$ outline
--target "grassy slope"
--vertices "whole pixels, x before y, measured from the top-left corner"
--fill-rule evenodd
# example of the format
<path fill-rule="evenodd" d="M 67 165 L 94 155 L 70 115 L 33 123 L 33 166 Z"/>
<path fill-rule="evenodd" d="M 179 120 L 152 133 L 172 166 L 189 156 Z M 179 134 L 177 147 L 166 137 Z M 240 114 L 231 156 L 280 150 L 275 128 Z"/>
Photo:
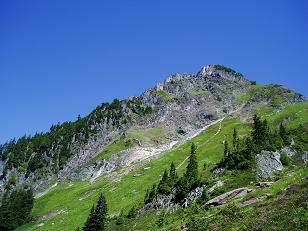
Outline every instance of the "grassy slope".
<path fill-rule="evenodd" d="M 122 178 L 120 182 L 110 182 L 107 178 L 92 184 L 83 181 L 75 182 L 73 186 L 69 186 L 69 183 L 62 183 L 44 196 L 36 200 L 33 211 L 34 217 L 39 217 L 55 211 L 59 211 L 63 209 L 67 212 L 45 221 L 43 227 L 36 227 L 36 223 L 29 224 L 22 227 L 18 230 L 75 230 L 78 226 L 82 226 L 87 216 L 92 205 L 97 199 L 100 192 L 104 192 L 109 206 L 109 213 L 112 215 L 118 214 L 122 208 L 126 211 L 134 205 L 142 202 L 146 191 L 152 184 L 160 179 L 160 174 L 169 166 L 172 161 L 177 165 L 183 162 L 189 153 L 190 143 L 186 143 L 170 151 L 158 159 L 154 160 L 135 170 Z M 250 127 L 236 119 L 226 119 L 221 123 L 222 128 L 220 132 L 216 135 L 220 125 L 217 124 L 211 127 L 204 133 L 191 140 L 196 143 L 198 148 L 197 153 L 200 171 L 205 163 L 211 167 L 221 159 L 223 151 L 223 146 L 221 142 L 224 138 L 231 139 L 232 130 L 235 126 L 242 135 L 250 131 Z M 308 112 L 308 104 L 290 106 L 279 112 L 271 115 L 271 122 L 276 123 L 286 117 L 292 116 L 294 121 L 289 125 L 307 122 Z M 240 183 L 249 184 L 251 175 L 244 172 L 239 175 L 238 174 L 230 173 L 224 177 L 227 182 L 225 190 L 238 187 Z M 145 222 L 150 225 L 150 221 L 156 214 L 148 214 L 150 215 L 140 217 L 133 222 L 144 227 Z M 168 218 L 177 222 L 179 214 L 175 213 L 174 215 Z M 185 170 L 186 164 L 184 164 L 178 169 L 179 175 Z M 210 175 L 208 171 L 202 171 L 203 179 Z M 269 113 L 273 113 L 263 108 L 262 114 Z M 283 187 L 290 182 L 286 180 L 281 183 Z M 138 177 L 132 177 L 137 173 L 142 175 Z M 294 177 L 296 177 L 305 173 L 301 172 Z M 79 199 L 87 197 L 80 201 Z M 175 225 L 172 221 L 170 224 Z M 148 169 L 143 169 L 148 166 Z"/>

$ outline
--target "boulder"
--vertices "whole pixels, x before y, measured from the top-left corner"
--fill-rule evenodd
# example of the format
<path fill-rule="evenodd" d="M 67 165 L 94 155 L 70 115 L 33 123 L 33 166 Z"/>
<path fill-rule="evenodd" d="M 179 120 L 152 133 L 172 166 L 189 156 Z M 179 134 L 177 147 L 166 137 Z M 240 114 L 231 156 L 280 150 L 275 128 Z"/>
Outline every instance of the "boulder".
<path fill-rule="evenodd" d="M 211 205 L 215 206 L 223 204 L 227 202 L 232 199 L 240 197 L 245 196 L 247 193 L 252 191 L 252 189 L 246 188 L 239 188 L 225 193 L 210 200 L 205 204 L 207 205 Z"/>
<path fill-rule="evenodd" d="M 217 188 L 223 186 L 223 182 L 219 180 L 219 181 L 216 182 L 212 187 L 208 189 L 207 193 L 210 194 Z"/>
<path fill-rule="evenodd" d="M 259 175 L 264 178 L 270 178 L 273 176 L 274 172 L 283 170 L 283 166 L 280 160 L 280 152 L 276 151 L 275 152 L 267 151 L 261 151 L 261 153 L 256 156 L 257 164 L 259 172 Z"/>
<path fill-rule="evenodd" d="M 302 155 L 302 159 L 305 164 L 308 163 L 308 152 L 306 151 L 304 151 Z"/>

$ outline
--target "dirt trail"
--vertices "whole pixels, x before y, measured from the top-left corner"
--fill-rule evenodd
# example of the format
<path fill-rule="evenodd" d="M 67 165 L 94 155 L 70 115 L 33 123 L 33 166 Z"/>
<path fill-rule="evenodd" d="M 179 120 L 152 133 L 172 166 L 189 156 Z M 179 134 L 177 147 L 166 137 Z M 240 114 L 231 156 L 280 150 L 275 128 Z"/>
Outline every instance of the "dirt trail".
<path fill-rule="evenodd" d="M 204 128 L 203 131 L 204 131 L 209 127 L 218 123 L 219 121 L 219 127 L 216 133 L 205 142 L 202 146 L 203 146 L 209 142 L 211 140 L 217 135 L 218 135 L 221 130 L 222 126 L 221 124 L 222 122 L 225 118 L 224 116 L 223 118 L 215 121 L 209 125 Z M 188 156 L 175 168 L 177 169 L 179 168 L 188 160 L 189 156 Z M 199 135 L 201 132 L 198 134 Z"/>

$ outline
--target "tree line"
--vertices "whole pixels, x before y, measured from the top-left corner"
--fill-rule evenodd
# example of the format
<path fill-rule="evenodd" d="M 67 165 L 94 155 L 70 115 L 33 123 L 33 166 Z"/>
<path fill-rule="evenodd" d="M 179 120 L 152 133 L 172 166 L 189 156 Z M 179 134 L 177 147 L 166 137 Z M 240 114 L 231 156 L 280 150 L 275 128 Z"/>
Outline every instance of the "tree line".
<path fill-rule="evenodd" d="M 305 150 L 307 147 L 308 140 L 306 131 L 302 125 L 294 129 L 288 129 L 280 122 L 279 128 L 275 128 L 271 129 L 266 119 L 262 120 L 256 113 L 253 118 L 252 130 L 250 136 L 241 139 L 238 137 L 238 133 L 236 129 L 233 130 L 231 146 L 225 138 L 224 143 L 224 157 L 222 161 L 217 165 L 220 167 L 226 167 L 229 169 L 246 169 L 253 168 L 255 164 L 255 156 L 261 152 L 262 150 L 275 151 L 287 146 L 291 145 L 291 141 L 294 141 L 293 147 L 297 150 Z"/>
<path fill-rule="evenodd" d="M 111 103 L 104 103 L 91 112 L 89 115 L 84 117 L 78 116 L 77 120 L 73 122 L 65 122 L 61 124 L 52 125 L 49 132 L 41 133 L 37 133 L 32 136 L 24 136 L 18 139 L 13 139 L 1 145 L 0 146 L 0 157 L 2 161 L 6 161 L 6 164 L 3 173 L 0 178 L 4 177 L 9 169 L 15 168 L 26 173 L 26 177 L 31 173 L 39 170 L 39 173 L 44 175 L 47 170 L 56 173 L 61 169 L 72 155 L 74 151 L 74 146 L 81 146 L 88 142 L 89 137 L 97 133 L 99 128 L 98 124 L 105 123 L 111 126 L 119 127 L 123 124 L 130 122 L 131 117 L 130 117 L 128 112 L 142 116 L 143 115 L 151 112 L 151 108 L 144 105 L 140 99 L 136 97 L 130 100 L 124 100 L 120 101 L 116 99 Z M 46 157 L 52 161 L 47 162 Z"/>
<path fill-rule="evenodd" d="M 11 192 L 6 192 L 3 196 L 1 201 L 0 212 L 0 231 L 10 231 L 14 230 L 19 226 L 30 221 L 31 217 L 31 212 L 33 205 L 34 199 L 32 190 L 27 190 L 20 188 L 22 189 L 16 189 Z"/>

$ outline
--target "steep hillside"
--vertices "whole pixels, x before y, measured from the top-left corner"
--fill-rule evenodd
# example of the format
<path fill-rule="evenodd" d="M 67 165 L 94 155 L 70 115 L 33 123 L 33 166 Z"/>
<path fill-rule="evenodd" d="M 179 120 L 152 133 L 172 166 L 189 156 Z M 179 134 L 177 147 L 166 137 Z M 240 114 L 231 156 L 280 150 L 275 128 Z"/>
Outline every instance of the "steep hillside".
<path fill-rule="evenodd" d="M 212 198 L 228 191 L 247 186 L 255 191 L 244 200 L 261 197 L 268 193 L 272 194 L 260 202 L 265 203 L 276 199 L 281 191 L 291 184 L 301 183 L 307 172 L 306 165 L 296 159 L 305 158 L 306 146 L 294 156 L 293 164 L 280 170 L 275 182 L 265 189 L 255 186 L 262 179 L 255 168 L 248 170 L 225 170 L 221 174 L 216 171 L 218 164 L 224 159 L 224 141 L 231 141 L 233 129 L 237 129 L 239 137 L 247 137 L 250 133 L 253 114 L 257 113 L 268 120 L 271 128 L 276 129 L 282 123 L 291 131 L 302 125 L 307 132 L 308 112 L 308 105 L 305 97 L 280 85 L 260 85 L 248 80 L 241 74 L 231 69 L 218 65 L 211 65 L 202 68 L 197 74 L 178 74 L 170 76 L 162 83 L 136 97 L 123 100 L 115 100 L 110 104 L 102 104 L 84 118 L 79 118 L 74 122 L 69 122 L 53 126 L 48 133 L 13 140 L 1 146 L 1 162 L 0 166 L 1 176 L 1 192 L 9 191 L 23 185 L 34 189 L 36 196 L 33 211 L 33 222 L 20 228 L 20 230 L 75 230 L 83 225 L 92 206 L 102 191 L 106 197 L 110 217 L 117 217 L 120 213 L 125 214 L 133 207 L 142 208 L 146 191 L 159 181 L 164 171 L 174 162 L 177 173 L 180 177 L 186 170 L 191 142 L 196 143 L 198 164 L 201 179 L 209 188 L 219 181 L 224 182 L 223 186 L 215 191 Z M 160 209 L 142 212 L 135 218 L 127 218 L 111 220 L 108 225 L 110 230 L 145 230 L 151 227 L 155 230 L 178 230 L 190 228 L 189 220 L 194 219 L 202 225 L 202 217 L 221 216 L 224 210 L 216 207 L 205 210 L 196 205 L 171 213 Z M 237 201 L 235 207 L 225 213 L 235 210 L 243 215 L 243 221 L 234 220 L 229 227 L 240 227 L 244 221 L 252 222 L 245 213 L 251 208 L 244 206 L 242 210 L 240 205 L 244 201 Z M 218 228 L 225 226 L 214 222 Z M 197 210 L 199 215 L 193 215 Z M 207 222 L 204 226 L 210 228 Z"/>

